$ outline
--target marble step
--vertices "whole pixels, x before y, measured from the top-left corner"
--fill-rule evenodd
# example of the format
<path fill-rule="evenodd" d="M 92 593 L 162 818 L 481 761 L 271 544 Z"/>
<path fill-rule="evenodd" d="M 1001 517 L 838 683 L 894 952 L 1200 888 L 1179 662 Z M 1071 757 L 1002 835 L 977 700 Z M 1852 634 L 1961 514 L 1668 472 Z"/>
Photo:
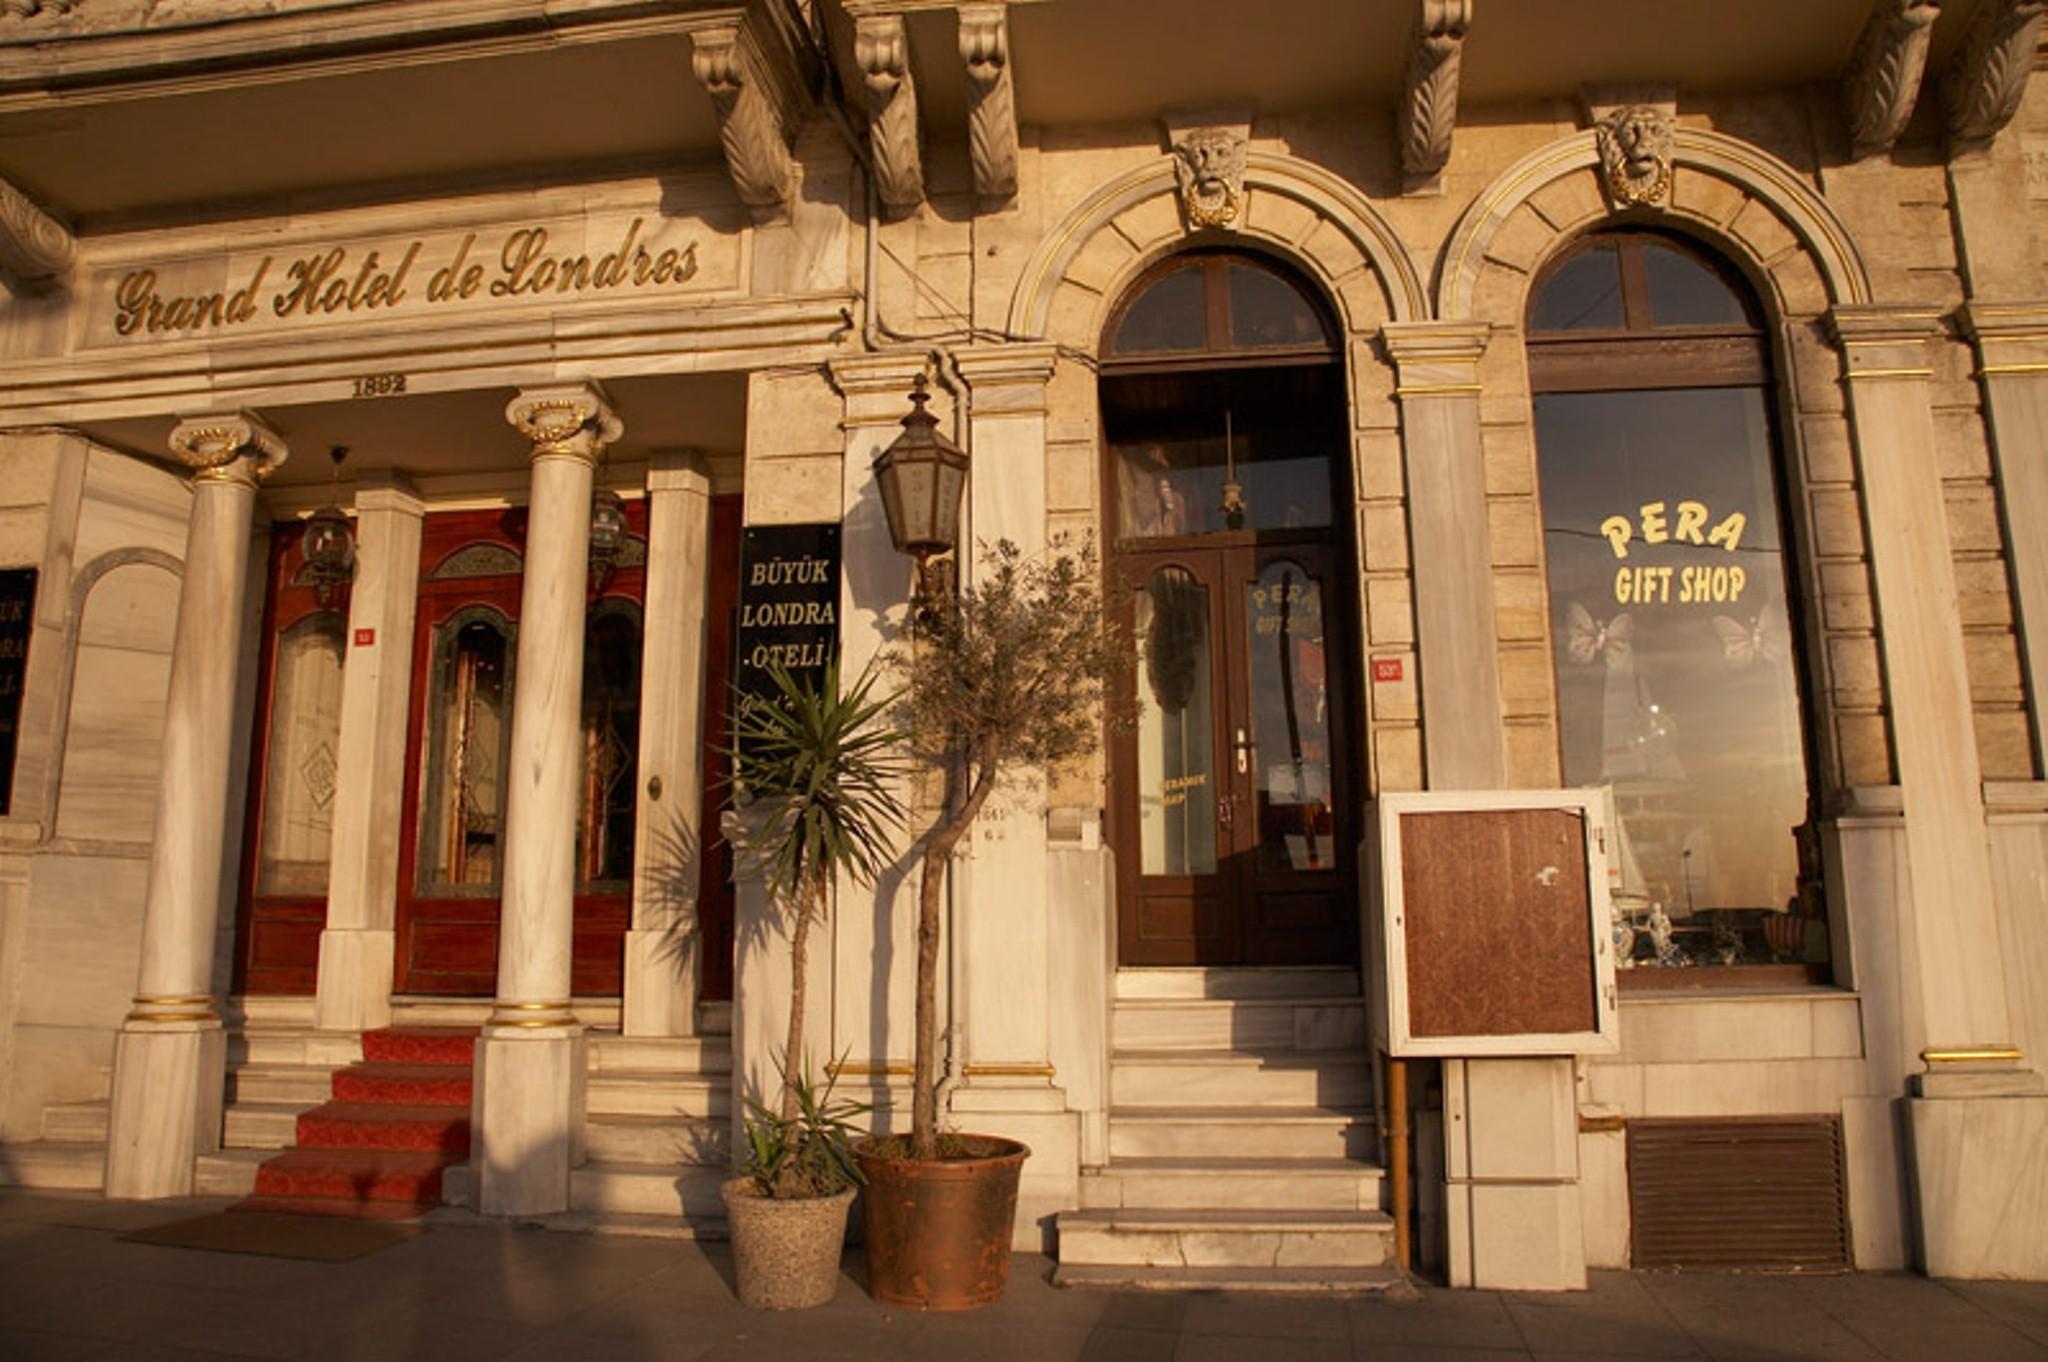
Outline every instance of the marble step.
<path fill-rule="evenodd" d="M 1406 1277 L 1393 1268 L 1282 1268 L 1097 1265 L 1061 1263 L 1053 1276 L 1055 1286 L 1083 1289 L 1362 1295 L 1384 1292 L 1412 1296 L 1413 1290 Z"/>
<path fill-rule="evenodd" d="M 1218 1268 L 1374 1268 L 1392 1262 L 1392 1219 L 1379 1211 L 1310 1211 L 1202 1210 L 1086 1210 L 1061 1213 L 1057 1218 L 1059 1262 L 1063 1265 L 1076 1264 Z"/>
<path fill-rule="evenodd" d="M 1335 1052 L 1319 1055 L 1288 1051 L 1259 1053 L 1227 1051 L 1131 1050 L 1112 1054 L 1111 1087 L 1113 1107 L 1178 1106 L 1363 1107 L 1372 1101 L 1371 1072 L 1363 1052 Z"/>
<path fill-rule="evenodd" d="M 723 1224 L 727 1218 L 718 1188 L 732 1174 L 724 1167 L 678 1167 L 656 1168 L 643 1165 L 591 1162 L 571 1171 L 570 1207 L 572 1211 L 670 1216 L 698 1225 L 708 1221 Z"/>
<path fill-rule="evenodd" d="M 1135 1158 L 1081 1171 L 1079 1192 L 1082 1209 L 1325 1211 L 1378 1211 L 1382 1204 L 1382 1170 L 1373 1164 L 1344 1159 Z"/>
<path fill-rule="evenodd" d="M 577 1234 L 678 1241 L 697 1240 L 722 1240 L 730 1237 L 729 1225 L 723 1220 L 691 1222 L 676 1215 L 652 1215 L 617 1212 L 573 1211 L 545 1215 L 513 1217 L 519 1228 Z M 499 1229 L 506 1223 L 502 1218 L 484 1217 L 466 1206 L 449 1202 L 424 1217 L 430 1225 L 476 1227 Z M 448 1194 L 449 1174 L 443 1174 L 444 1202 Z"/>
<path fill-rule="evenodd" d="M 107 1142 L 110 1116 L 110 1101 L 100 1101 L 60 1104 L 45 1108 L 42 1123 L 42 1140 L 47 1143 L 60 1144 L 80 1143 L 104 1146 Z"/>
<path fill-rule="evenodd" d="M 673 1166 L 681 1164 L 726 1166 L 730 1145 L 730 1122 L 724 1119 L 625 1115 L 612 1114 L 587 1117 L 584 1130 L 586 1155 L 592 1162 Z"/>
<path fill-rule="evenodd" d="M 487 1021 L 495 1005 L 491 998 L 440 997 L 424 995 L 394 996 L 391 1000 L 389 1026 L 396 1028 L 427 1027 L 446 1027 L 478 1030 Z M 570 1004 L 577 1020 L 588 1029 L 616 1032 L 620 1029 L 622 1006 L 619 998 L 594 998 L 578 997 Z"/>
<path fill-rule="evenodd" d="M 259 1166 L 276 1153 L 273 1149 L 224 1149 L 217 1152 L 200 1155 L 195 1163 L 194 1195 L 243 1197 L 254 1193 Z"/>
<path fill-rule="evenodd" d="M 104 1187 L 106 1152 L 104 1144 L 38 1141 L 0 1146 L 0 1184 L 30 1188 L 98 1191 Z"/>
<path fill-rule="evenodd" d="M 1262 1158 L 1371 1158 L 1377 1155 L 1376 1123 L 1367 1109 L 1188 1106 L 1114 1109 L 1109 1118 L 1110 1160 L 1151 1157 Z"/>
<path fill-rule="evenodd" d="M 230 1033 L 226 1047 L 229 1067 L 260 1066 L 295 1066 L 339 1068 L 363 1059 L 361 1038 L 353 1033 L 321 1032 L 308 1028 L 252 1027 Z"/>
<path fill-rule="evenodd" d="M 723 1075 L 710 1077 L 675 1074 L 617 1074 L 591 1073 L 586 1082 L 586 1116 L 636 1115 L 670 1117 L 723 1117 L 730 1114 L 730 1081 Z"/>
<path fill-rule="evenodd" d="M 231 1030 L 269 1028 L 277 1028 L 308 1031 L 313 1030 L 316 1002 L 312 995 L 281 995 L 243 994 L 229 997 L 224 1014 Z"/>
<path fill-rule="evenodd" d="M 1149 967 L 1117 970 L 1113 984 L 1114 998 L 1123 999 L 1363 998 L 1357 968 L 1326 966 L 1287 966 L 1283 967 Z"/>
<path fill-rule="evenodd" d="M 332 1097 L 332 1072 L 324 1067 L 291 1065 L 252 1065 L 232 1070 L 229 1083 L 229 1099 L 231 1103 L 298 1103 L 304 1106 L 316 1105 Z"/>
<path fill-rule="evenodd" d="M 1363 1050 L 1367 1041 L 1364 1003 L 1356 998 L 1328 997 L 1318 998 L 1170 999 L 1119 999 L 1114 1006 L 1112 1027 L 1113 1043 L 1117 1050 L 1216 1049 L 1326 1051 Z"/>
<path fill-rule="evenodd" d="M 588 1066 L 590 1073 L 691 1074 L 729 1073 L 733 1064 L 728 1036 L 668 1038 L 624 1037 L 613 1034 L 593 1034 L 589 1039 Z"/>
<path fill-rule="evenodd" d="M 291 1147 L 296 1143 L 297 1120 L 300 1114 L 321 1105 L 317 1102 L 236 1102 L 225 1110 L 223 1146 L 230 1149 L 277 1150 Z"/>

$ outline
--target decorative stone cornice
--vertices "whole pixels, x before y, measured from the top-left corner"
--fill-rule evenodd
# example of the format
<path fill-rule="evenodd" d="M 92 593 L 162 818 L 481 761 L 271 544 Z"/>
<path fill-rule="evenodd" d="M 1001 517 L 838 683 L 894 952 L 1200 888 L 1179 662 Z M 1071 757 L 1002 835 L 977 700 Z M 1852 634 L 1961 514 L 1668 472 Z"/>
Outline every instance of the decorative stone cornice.
<path fill-rule="evenodd" d="M 70 228 L 37 205 L 10 182 L 0 178 L 0 267 L 22 280 L 39 281 L 58 277 L 68 272 L 75 254 L 75 242 Z"/>
<path fill-rule="evenodd" d="M 1185 226 L 1191 232 L 1207 228 L 1237 229 L 1243 223 L 1244 183 L 1251 118 L 1249 113 L 1227 114 L 1205 111 L 1167 114 L 1165 123 Z"/>
<path fill-rule="evenodd" d="M 0 0 L 0 23 L 12 20 L 24 20 L 37 17 L 51 17 L 67 13 L 76 6 L 77 0 Z"/>
<path fill-rule="evenodd" d="M 1890 149 L 1910 119 L 1919 91 L 1932 30 L 1939 13 L 1940 0 L 1878 0 L 1857 41 L 1840 82 L 1854 155 L 1860 158 Z"/>
<path fill-rule="evenodd" d="M 1402 93 L 1396 105 L 1396 134 L 1405 173 L 1414 178 L 1434 178 L 1448 160 L 1456 121 L 1462 46 L 1472 18 L 1473 0 L 1420 0 L 1419 11 L 1407 60 Z"/>
<path fill-rule="evenodd" d="M 810 98 L 792 41 L 769 12 L 775 7 L 754 4 L 738 22 L 711 25 L 691 31 L 693 73 L 710 95 L 720 127 L 722 148 L 735 189 L 742 202 L 768 216 L 785 212 L 793 195 L 796 169 L 789 147 Z"/>
<path fill-rule="evenodd" d="M 859 14 L 855 20 L 855 53 L 867 93 L 871 156 L 882 202 L 898 212 L 914 209 L 922 202 L 924 191 L 919 145 L 918 105 L 915 81 L 910 68 L 908 39 L 904 20 L 900 14 Z"/>
<path fill-rule="evenodd" d="M 167 443 L 172 456 L 193 472 L 195 481 L 212 480 L 239 482 L 249 485 L 286 461 L 289 449 L 282 438 L 253 413 L 241 412 L 184 418 L 172 430 Z"/>
<path fill-rule="evenodd" d="M 961 4 L 957 12 L 960 53 L 966 69 L 969 102 L 968 119 L 969 148 L 977 192 L 985 198 L 1007 199 L 1017 192 L 1018 137 L 1013 80 L 1009 63 L 1006 4 L 1000 3 Z"/>
<path fill-rule="evenodd" d="M 506 406 L 506 420 L 533 444 L 532 458 L 566 457 L 579 459 L 594 465 L 603 448 L 619 440 L 624 427 L 602 390 L 590 383 L 523 390 Z"/>
<path fill-rule="evenodd" d="M 2041 36 L 2044 14 L 2048 14 L 2048 0 L 1982 0 L 1966 37 L 1945 73 L 1942 90 L 1949 136 L 1957 142 L 1974 142 L 1992 139 L 2014 116 L 2025 92 Z"/>

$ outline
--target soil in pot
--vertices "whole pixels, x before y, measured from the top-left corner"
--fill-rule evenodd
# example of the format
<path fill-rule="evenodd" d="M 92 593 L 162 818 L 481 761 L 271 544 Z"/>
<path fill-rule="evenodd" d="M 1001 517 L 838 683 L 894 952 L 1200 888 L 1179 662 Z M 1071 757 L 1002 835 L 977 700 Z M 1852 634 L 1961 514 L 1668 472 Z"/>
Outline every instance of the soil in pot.
<path fill-rule="evenodd" d="M 948 1134 L 936 1162 L 908 1158 L 908 1141 L 899 1136 L 871 1138 L 854 1146 L 867 1180 L 862 1199 L 870 1293 L 878 1300 L 922 1310 L 947 1311 L 977 1308 L 999 1300 L 1006 1286 L 1021 1165 L 1031 1152 L 1022 1143 L 998 1137 Z"/>
<path fill-rule="evenodd" d="M 848 1213 L 856 1191 L 851 1186 L 831 1196 L 800 1199 L 775 1199 L 763 1195 L 754 1179 L 742 1176 L 723 1183 L 720 1190 L 729 1216 L 738 1299 L 749 1308 L 780 1310 L 809 1308 L 829 1303 L 836 1291 Z"/>

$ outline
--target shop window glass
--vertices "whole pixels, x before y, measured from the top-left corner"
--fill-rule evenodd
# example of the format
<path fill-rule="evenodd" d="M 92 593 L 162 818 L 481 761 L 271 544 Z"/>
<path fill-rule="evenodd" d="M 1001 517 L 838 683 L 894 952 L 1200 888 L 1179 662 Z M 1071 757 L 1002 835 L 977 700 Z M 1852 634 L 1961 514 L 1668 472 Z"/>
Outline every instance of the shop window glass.
<path fill-rule="evenodd" d="M 1138 733 L 1139 809 L 1142 872 L 1148 875 L 1208 875 L 1217 870 L 1213 686 L 1209 591 L 1187 570 L 1167 566 L 1156 571 L 1136 594 L 1136 634 L 1141 650 Z"/>
<path fill-rule="evenodd" d="M 346 618 L 336 610 L 312 614 L 284 631 L 277 640 L 256 875 L 257 893 L 265 896 L 318 898 L 327 894 L 333 807 L 338 771 L 337 761 Z"/>
<path fill-rule="evenodd" d="M 630 884 L 635 829 L 641 657 L 641 630 L 638 608 L 628 602 L 608 602 L 589 617 L 586 627 L 581 727 L 583 762 L 577 840 L 578 891 L 602 889 L 625 893 Z"/>
<path fill-rule="evenodd" d="M 420 888 L 439 896 L 496 897 L 500 880 L 506 770 L 511 722 L 513 627 L 498 611 L 479 606 L 458 613 L 434 631 L 428 730 L 421 768 Z"/>
<path fill-rule="evenodd" d="M 1613 390 L 1587 390 L 1582 351 L 1570 367 L 1546 365 L 1539 334 L 1531 335 L 1531 368 L 1564 782 L 1612 789 L 1618 827 L 1614 905 L 1619 964 L 1632 969 L 1825 964 L 1826 936 L 1811 860 L 1809 773 L 1787 551 L 1766 386 L 1702 378 L 1659 344 L 1654 322 L 1601 345 L 1598 361 Z M 1745 325 L 1750 311 L 1713 268 L 1651 238 L 1622 238 L 1617 247 L 1680 259 L 1686 267 L 1636 270 L 1625 315 L 1697 326 L 1720 289 Z M 1579 308 L 1549 299 L 1547 288 L 1531 304 L 1532 333 L 1547 319 L 1568 329 Z M 1569 263 L 1551 274 L 1549 288 L 1584 289 Z M 1552 372 L 1570 375 L 1569 391 L 1543 391 Z M 1586 254 L 1617 255 L 1604 245 Z"/>

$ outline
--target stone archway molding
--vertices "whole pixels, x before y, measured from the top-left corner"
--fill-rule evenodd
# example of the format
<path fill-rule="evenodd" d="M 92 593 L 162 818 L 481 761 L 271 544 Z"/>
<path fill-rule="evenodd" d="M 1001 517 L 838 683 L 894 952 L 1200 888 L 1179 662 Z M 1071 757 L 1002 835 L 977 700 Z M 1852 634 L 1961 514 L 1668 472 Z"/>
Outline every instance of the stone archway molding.
<path fill-rule="evenodd" d="M 1849 231 L 1825 200 L 1790 165 L 1749 142 L 1710 130 L 1680 126 L 1673 131 L 1673 164 L 1721 178 L 1772 210 L 1798 238 L 1835 305 L 1869 303 L 1872 296 L 1868 271 Z M 1600 164 L 1595 133 L 1588 129 L 1537 150 L 1504 171 L 1476 197 L 1460 221 L 1444 254 L 1437 283 L 1435 316 L 1447 319 L 1470 319 L 1478 281 L 1488 261 L 1487 247 L 1512 214 L 1546 186 L 1583 170 L 1597 170 Z M 1706 224 L 1725 231 L 1725 223 Z"/>
<path fill-rule="evenodd" d="M 1429 317 L 1429 291 L 1395 232 L 1355 187 L 1320 167 L 1292 157 L 1251 149 L 1246 158 L 1244 185 L 1297 201 L 1342 231 L 1379 276 L 1392 321 L 1420 320 Z M 1072 263 L 1095 236 L 1126 211 L 1153 198 L 1177 193 L 1172 157 L 1165 157 L 1118 177 L 1089 194 L 1044 237 L 1021 272 L 1009 312 L 1008 331 L 1013 338 L 1046 338 L 1054 298 Z M 1254 229 L 1241 229 L 1247 239 L 1268 240 Z M 1292 250 L 1296 243 L 1276 241 Z M 1147 250 L 1155 243 L 1138 243 Z"/>

